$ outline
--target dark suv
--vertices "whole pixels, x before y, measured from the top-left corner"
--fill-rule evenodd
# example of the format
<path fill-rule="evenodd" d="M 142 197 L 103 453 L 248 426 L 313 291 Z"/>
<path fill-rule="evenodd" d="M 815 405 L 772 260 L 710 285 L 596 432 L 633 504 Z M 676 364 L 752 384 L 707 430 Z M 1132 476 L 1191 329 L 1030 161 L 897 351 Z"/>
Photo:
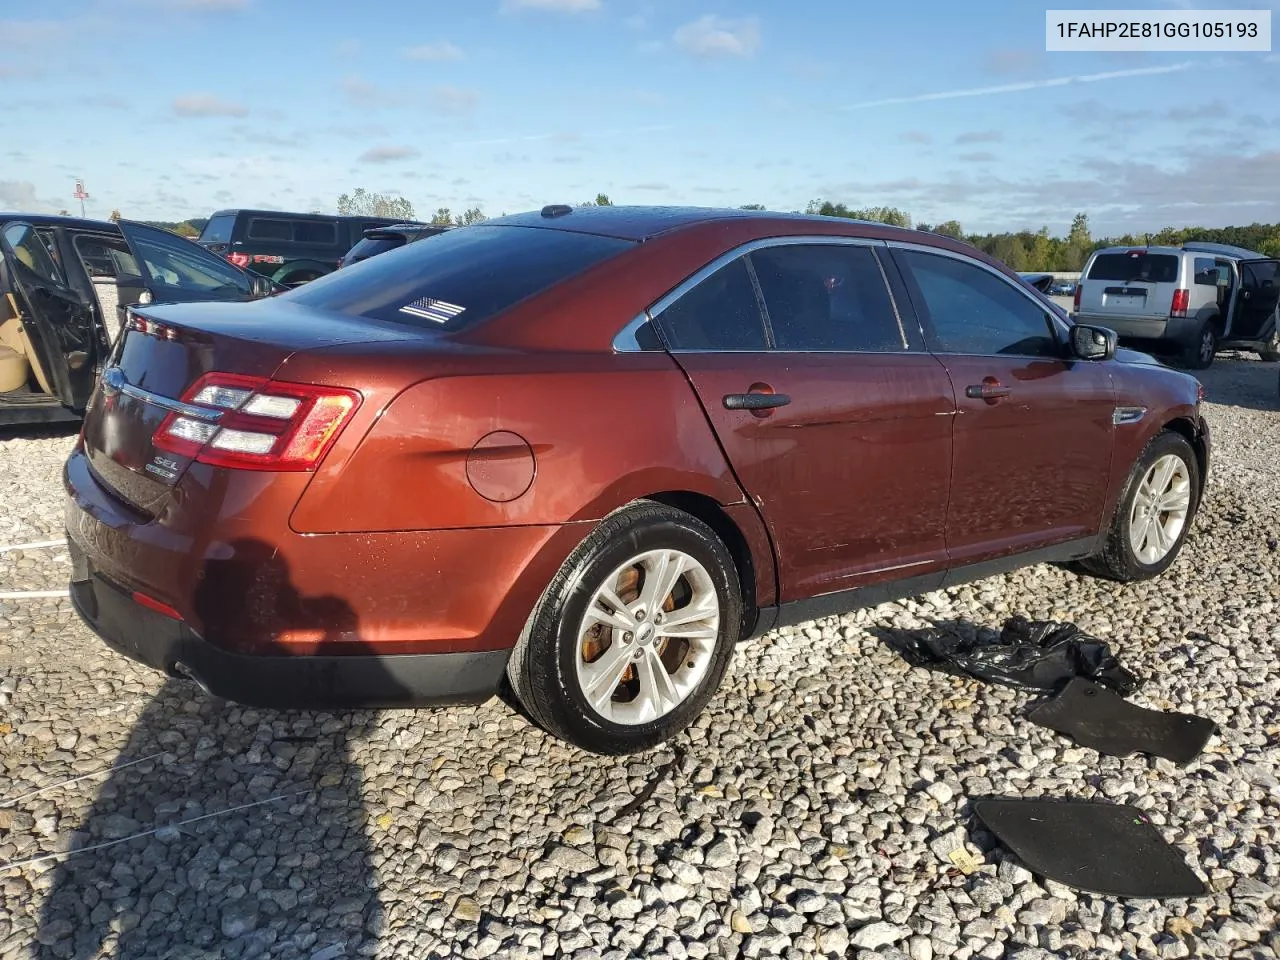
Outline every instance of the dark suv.
<path fill-rule="evenodd" d="M 393 218 L 307 214 L 245 209 L 231 209 L 214 212 L 204 228 L 197 242 L 237 266 L 254 271 L 286 286 L 296 286 L 335 271 L 344 256 L 362 237 L 367 230 L 399 223 Z"/>

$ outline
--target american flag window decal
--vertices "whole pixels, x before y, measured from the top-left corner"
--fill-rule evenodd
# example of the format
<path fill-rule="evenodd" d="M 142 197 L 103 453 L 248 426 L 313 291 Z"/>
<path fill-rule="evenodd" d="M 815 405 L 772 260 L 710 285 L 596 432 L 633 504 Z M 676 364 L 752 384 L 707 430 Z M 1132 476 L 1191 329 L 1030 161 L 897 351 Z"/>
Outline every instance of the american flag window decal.
<path fill-rule="evenodd" d="M 464 312 L 464 307 L 433 298 L 424 297 L 416 300 L 399 308 L 399 312 L 438 323 L 446 323 Z"/>

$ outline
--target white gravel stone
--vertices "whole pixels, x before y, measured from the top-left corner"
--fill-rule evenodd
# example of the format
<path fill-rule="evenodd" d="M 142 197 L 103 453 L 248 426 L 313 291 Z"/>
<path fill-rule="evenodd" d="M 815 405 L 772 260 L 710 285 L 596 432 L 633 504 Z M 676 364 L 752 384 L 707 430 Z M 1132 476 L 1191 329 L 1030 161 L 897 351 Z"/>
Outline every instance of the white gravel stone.
<path fill-rule="evenodd" d="M 708 712 L 672 745 L 630 758 L 591 757 L 550 739 L 497 700 L 478 707 L 358 713 L 272 712 L 220 703 L 111 652 L 80 623 L 66 599 L 0 601 L 0 864 L 156 830 L 151 836 L 23 870 L 0 870 L 0 958 L 117 956 L 151 960 L 215 960 L 459 957 L 680 957 L 871 956 L 904 958 L 1219 957 L 1280 950 L 1280 757 L 1273 748 L 1280 688 L 1280 542 L 1280 477 L 1275 468 L 1280 432 L 1276 366 L 1221 358 L 1203 374 L 1215 444 L 1210 488 L 1183 556 L 1160 578 L 1123 587 L 1046 565 L 762 636 L 739 646 Z M 944 620 L 964 631 L 997 631 L 1009 614 L 1071 620 L 1111 642 L 1123 662 L 1145 679 L 1135 703 L 1210 716 L 1220 727 L 1205 753 L 1185 768 L 1140 757 L 1108 758 L 1025 721 L 1026 694 L 905 666 L 885 639 Z M 1103 797 L 1140 806 L 1214 891 L 1203 900 L 1118 903 L 1044 883 L 960 817 L 967 799 L 986 794 Z M 61 464 L 75 440 L 72 432 L 0 435 L 0 545 L 62 537 Z M 70 569 L 65 548 L 0 553 L 0 591 L 63 587 Z M 143 762 L 6 806 L 8 799 L 139 757 Z M 961 845 L 986 861 L 974 876 L 956 877 L 946 856 Z M 634 814 L 614 817 L 671 760 L 676 763 Z M 223 815 L 220 811 L 276 796 L 288 798 Z"/>

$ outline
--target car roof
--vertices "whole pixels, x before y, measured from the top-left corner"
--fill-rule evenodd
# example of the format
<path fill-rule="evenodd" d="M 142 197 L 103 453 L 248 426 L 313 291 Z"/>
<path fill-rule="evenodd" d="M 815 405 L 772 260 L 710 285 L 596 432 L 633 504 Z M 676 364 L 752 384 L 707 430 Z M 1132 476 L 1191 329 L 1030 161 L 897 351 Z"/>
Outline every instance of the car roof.
<path fill-rule="evenodd" d="M 1133 251 L 1178 256 L 1187 253 L 1211 254 L 1230 259 L 1264 259 L 1265 255 L 1248 249 L 1232 245 L 1198 241 L 1188 241 L 1181 246 L 1163 245 L 1152 245 L 1146 246 L 1139 244 L 1110 246 L 1095 251 L 1095 255 L 1110 254 L 1127 254 Z"/>
<path fill-rule="evenodd" d="M 593 206 L 572 207 L 558 206 L 486 220 L 484 224 L 552 229 L 611 237 L 639 242 L 708 222 L 749 220 L 790 224 L 790 233 L 797 222 L 827 222 L 853 226 L 864 225 L 901 232 L 904 237 L 920 238 L 920 232 L 869 221 L 793 213 L 781 213 L 750 210 L 675 206 Z"/>
<path fill-rule="evenodd" d="M 34 226 L 63 226 L 114 232 L 118 232 L 117 224 L 108 220 L 99 220 L 61 215 L 9 212 L 0 212 L 0 222 L 6 223 L 16 221 L 28 223 Z"/>
<path fill-rule="evenodd" d="M 271 217 L 281 217 L 293 219 L 327 220 L 380 221 L 390 224 L 399 223 L 414 223 L 410 221 L 397 221 L 392 218 L 382 217 L 371 215 L 352 215 L 309 213 L 305 213 L 277 210 L 248 208 L 228 208 L 215 211 L 209 215 L 209 219 L 220 216 L 232 216 L 245 215 Z"/>

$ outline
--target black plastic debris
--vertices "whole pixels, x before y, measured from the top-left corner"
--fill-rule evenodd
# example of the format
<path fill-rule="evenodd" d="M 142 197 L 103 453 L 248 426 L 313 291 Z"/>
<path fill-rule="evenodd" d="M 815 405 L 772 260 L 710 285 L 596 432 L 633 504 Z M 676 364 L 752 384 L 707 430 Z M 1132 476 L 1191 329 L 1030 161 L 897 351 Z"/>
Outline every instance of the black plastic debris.
<path fill-rule="evenodd" d="M 1114 897 L 1162 899 L 1204 896 L 1206 887 L 1175 848 L 1167 843 L 1141 810 L 1134 807 L 1092 800 L 991 798 L 974 802 L 975 814 L 1006 848 L 1010 849 L 1031 872 L 1082 891 Z"/>
<path fill-rule="evenodd" d="M 1033 707 L 1027 715 L 1032 722 L 1067 735 L 1078 744 L 1105 754 L 1122 757 L 1138 752 L 1164 757 L 1180 765 L 1188 764 L 1202 751 L 1217 727 L 1213 721 L 1191 714 L 1155 711 L 1131 704 L 1106 687 L 1077 676 L 1056 696 Z"/>
<path fill-rule="evenodd" d="M 1076 677 L 1088 678 L 1126 695 L 1137 687 L 1139 679 L 1117 661 L 1106 642 L 1085 633 L 1073 624 L 1053 621 L 1032 621 L 1018 615 L 1006 621 L 998 642 L 985 644 L 944 630 L 934 630 L 911 637 L 902 655 L 915 666 L 939 665 L 988 681 L 996 682 L 1026 691 L 1055 692 Z"/>

